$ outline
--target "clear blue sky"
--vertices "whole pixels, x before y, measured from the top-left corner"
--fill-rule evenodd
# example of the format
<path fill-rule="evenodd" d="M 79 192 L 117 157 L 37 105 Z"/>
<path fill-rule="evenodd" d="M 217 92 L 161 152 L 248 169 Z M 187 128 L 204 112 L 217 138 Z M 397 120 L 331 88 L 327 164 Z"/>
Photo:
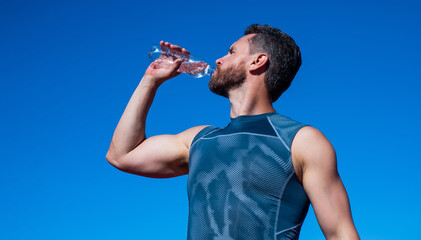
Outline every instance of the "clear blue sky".
<path fill-rule="evenodd" d="M 149 63 L 147 52 L 151 45 L 163 40 L 179 44 L 212 63 L 227 52 L 230 45 L 243 35 L 244 28 L 253 23 L 270 24 L 290 34 L 302 49 L 303 64 L 290 89 L 274 104 L 279 113 L 319 128 L 331 141 L 337 151 L 339 171 L 349 195 L 355 223 L 363 239 L 414 239 L 419 236 L 420 201 L 420 104 L 421 76 L 420 72 L 421 10 L 419 1 L 288 1 L 91 1 L 87 0 L 59 1 L 0 1 L 0 106 L 1 110 L 0 167 L 0 239 L 185 239 L 187 216 L 186 176 L 170 179 L 150 179 L 119 172 L 106 162 L 105 155 L 115 127 L 130 97 Z M 151 109 L 147 124 L 147 136 L 180 132 L 195 125 L 210 124 L 223 127 L 229 122 L 229 102 L 213 94 L 207 88 L 208 77 L 196 79 L 183 74 L 161 86 Z M 301 239 L 324 239 L 311 208 L 302 230 Z"/>

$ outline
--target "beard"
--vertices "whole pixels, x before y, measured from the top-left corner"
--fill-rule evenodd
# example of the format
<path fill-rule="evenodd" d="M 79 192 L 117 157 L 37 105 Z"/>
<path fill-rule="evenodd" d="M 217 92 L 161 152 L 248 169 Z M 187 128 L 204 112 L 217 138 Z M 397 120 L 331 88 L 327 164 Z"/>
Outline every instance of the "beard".
<path fill-rule="evenodd" d="M 245 64 L 242 61 L 239 65 L 235 66 L 231 66 L 224 70 L 221 70 L 217 64 L 216 69 L 216 74 L 212 75 L 208 85 L 210 90 L 211 91 L 216 94 L 228 98 L 229 94 L 229 91 L 235 89 L 239 87 L 245 82 L 246 76 Z"/>

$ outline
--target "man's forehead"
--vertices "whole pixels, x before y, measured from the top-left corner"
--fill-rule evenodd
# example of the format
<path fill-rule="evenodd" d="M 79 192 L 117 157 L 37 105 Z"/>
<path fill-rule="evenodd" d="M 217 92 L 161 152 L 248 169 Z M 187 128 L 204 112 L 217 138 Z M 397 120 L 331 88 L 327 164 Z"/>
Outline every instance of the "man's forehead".
<path fill-rule="evenodd" d="M 242 37 L 238 40 L 232 44 L 230 48 L 235 48 L 237 46 L 241 46 L 242 44 L 242 47 L 247 46 L 248 46 L 248 41 L 249 39 L 254 37 L 257 34 L 249 34 L 247 35 L 246 35 Z"/>

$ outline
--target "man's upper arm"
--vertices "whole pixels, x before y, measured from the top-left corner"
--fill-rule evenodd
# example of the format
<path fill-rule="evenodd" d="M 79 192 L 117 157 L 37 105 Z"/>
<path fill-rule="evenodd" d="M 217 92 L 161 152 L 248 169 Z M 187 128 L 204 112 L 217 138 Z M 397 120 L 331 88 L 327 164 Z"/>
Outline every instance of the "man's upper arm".
<path fill-rule="evenodd" d="M 322 133 L 316 129 L 311 127 L 305 127 L 299 131 L 294 139 L 292 146 L 292 152 L 294 161 L 294 165 L 298 165 L 301 173 L 299 177 L 310 200 L 321 228 L 324 234 L 327 239 L 359 239 L 358 235 L 353 222 L 348 197 L 345 189 L 337 170 L 336 154 L 332 145 Z"/>
<path fill-rule="evenodd" d="M 176 135 L 159 135 L 147 138 L 133 150 L 113 163 L 112 165 L 123 171 L 130 173 L 147 177 L 158 178 L 168 178 L 183 175 L 188 173 L 188 162 L 190 145 L 196 134 L 207 126 L 197 126 L 189 129 Z"/>

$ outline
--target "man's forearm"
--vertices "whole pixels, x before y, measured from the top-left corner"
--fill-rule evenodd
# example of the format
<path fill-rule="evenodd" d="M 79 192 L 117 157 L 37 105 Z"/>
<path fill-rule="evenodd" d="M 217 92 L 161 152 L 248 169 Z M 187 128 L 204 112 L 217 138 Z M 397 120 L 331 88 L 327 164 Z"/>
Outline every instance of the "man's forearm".
<path fill-rule="evenodd" d="M 158 87 L 158 84 L 149 77 L 144 76 L 137 87 L 132 96 L 115 130 L 107 156 L 107 160 L 113 159 L 117 159 L 128 153 L 141 143 L 145 138 L 145 125 L 147 114 L 152 103 Z"/>

